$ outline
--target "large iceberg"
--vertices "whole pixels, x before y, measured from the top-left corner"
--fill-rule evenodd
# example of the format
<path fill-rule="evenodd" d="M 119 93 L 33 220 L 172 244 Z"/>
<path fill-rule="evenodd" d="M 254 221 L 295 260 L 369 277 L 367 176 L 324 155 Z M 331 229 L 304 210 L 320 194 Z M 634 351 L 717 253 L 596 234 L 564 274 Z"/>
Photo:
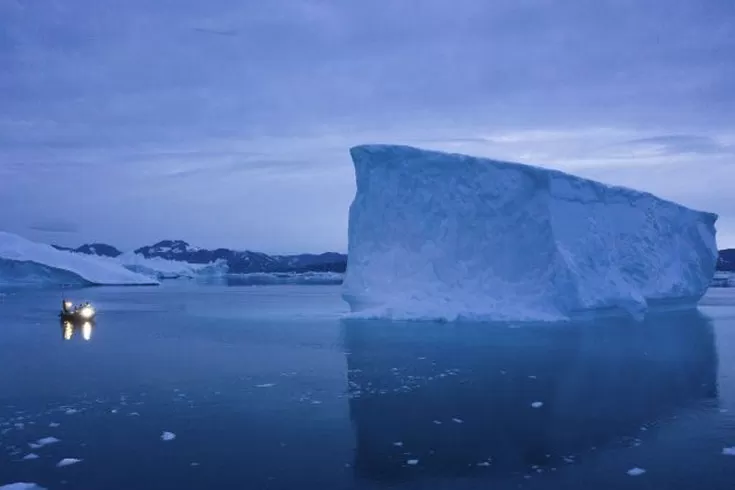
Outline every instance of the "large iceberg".
<path fill-rule="evenodd" d="M 159 284 L 155 279 L 131 271 L 112 259 L 58 250 L 49 245 L 34 242 L 10 233 L 0 232 L 0 285 L 35 285 L 44 284 L 97 285 L 132 285 Z"/>
<path fill-rule="evenodd" d="M 349 213 L 348 263 L 342 293 L 356 316 L 414 319 L 462 319 L 554 321 L 601 313 L 643 315 L 650 307 L 695 305 L 706 291 L 713 276 L 717 259 L 715 232 L 716 214 L 696 211 L 643 192 L 607 185 L 545 168 L 401 146 L 365 145 L 350 149 L 356 172 L 357 191 Z"/>

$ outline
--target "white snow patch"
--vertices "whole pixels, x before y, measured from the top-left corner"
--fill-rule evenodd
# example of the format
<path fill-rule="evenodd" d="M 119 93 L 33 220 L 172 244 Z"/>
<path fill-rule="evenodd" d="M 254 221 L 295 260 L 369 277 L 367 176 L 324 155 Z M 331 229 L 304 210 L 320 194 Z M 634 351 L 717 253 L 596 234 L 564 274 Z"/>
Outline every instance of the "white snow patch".
<path fill-rule="evenodd" d="M 636 467 L 627 471 L 627 474 L 631 476 L 638 476 L 643 474 L 646 473 L 646 470 L 641 468 Z"/>
<path fill-rule="evenodd" d="M 166 431 L 164 431 L 161 436 L 161 439 L 164 441 L 170 441 L 176 438 L 176 436 L 174 433 Z"/>

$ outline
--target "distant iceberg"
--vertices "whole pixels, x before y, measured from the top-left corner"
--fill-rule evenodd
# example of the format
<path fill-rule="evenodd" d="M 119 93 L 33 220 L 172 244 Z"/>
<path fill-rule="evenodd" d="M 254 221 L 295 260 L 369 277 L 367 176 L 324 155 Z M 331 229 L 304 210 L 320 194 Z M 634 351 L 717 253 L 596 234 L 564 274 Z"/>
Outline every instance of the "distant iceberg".
<path fill-rule="evenodd" d="M 0 286 L 28 286 L 65 284 L 66 285 L 145 285 L 158 284 L 158 281 L 147 276 L 130 271 L 114 260 L 100 257 L 58 250 L 49 245 L 34 242 L 10 233 L 0 232 Z"/>
<path fill-rule="evenodd" d="M 402 146 L 366 145 L 350 149 L 356 172 L 357 191 L 349 213 L 348 261 L 342 294 L 356 316 L 414 319 L 563 320 L 592 313 L 624 313 L 640 316 L 653 306 L 695 305 L 706 291 L 714 275 L 717 256 L 715 233 L 716 214 L 696 211 L 643 192 L 603 184 L 548 169 Z"/>

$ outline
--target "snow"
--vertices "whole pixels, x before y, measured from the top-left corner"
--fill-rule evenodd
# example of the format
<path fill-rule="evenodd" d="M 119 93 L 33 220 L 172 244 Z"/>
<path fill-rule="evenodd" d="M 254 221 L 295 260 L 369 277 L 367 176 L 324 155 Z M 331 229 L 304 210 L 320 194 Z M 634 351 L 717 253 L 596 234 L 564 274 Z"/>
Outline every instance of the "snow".
<path fill-rule="evenodd" d="M 159 257 L 152 257 L 146 258 L 142 255 L 131 252 L 126 252 L 115 258 L 104 258 L 109 261 L 118 263 L 128 270 L 161 280 L 166 279 L 210 277 L 217 277 L 224 276 L 228 271 L 228 264 L 223 260 L 207 264 L 197 264 L 180 261 L 167 260 Z"/>
<path fill-rule="evenodd" d="M 57 284 L 61 283 L 66 284 L 127 285 L 158 284 L 155 280 L 128 270 L 116 262 L 99 257 L 58 250 L 49 245 L 34 242 L 10 233 L 0 232 L 0 284 L 19 285 Z"/>
<path fill-rule="evenodd" d="M 554 321 L 595 313 L 627 313 L 639 318 L 655 306 L 693 306 L 704 294 L 714 274 L 717 255 L 715 236 L 716 214 L 696 211 L 647 193 L 607 185 L 549 169 L 401 146 L 369 145 L 351 148 L 356 175 L 357 191 L 349 211 L 348 262 L 342 293 L 354 316 L 405 319 L 458 319 Z"/>

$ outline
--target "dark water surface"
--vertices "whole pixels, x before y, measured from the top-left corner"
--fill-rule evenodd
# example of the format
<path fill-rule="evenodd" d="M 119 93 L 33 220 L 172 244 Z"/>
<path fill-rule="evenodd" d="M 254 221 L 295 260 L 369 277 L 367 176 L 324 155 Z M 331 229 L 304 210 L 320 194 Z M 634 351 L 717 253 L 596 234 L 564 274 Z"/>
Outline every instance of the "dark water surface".
<path fill-rule="evenodd" d="M 156 288 L 95 288 L 69 293 L 76 301 L 90 300 L 100 308 L 97 324 L 90 332 L 74 331 L 68 341 L 55 316 L 62 296 L 57 292 L 10 292 L 0 297 L 0 483 L 32 482 L 48 489 L 237 489 L 386 488 L 735 489 L 735 452 L 735 293 L 714 289 L 699 310 L 655 315 L 642 324 L 611 320 L 560 326 L 395 323 L 340 319 L 345 309 L 336 286 L 200 287 L 174 284 Z M 60 441 L 33 448 L 29 445 L 48 436 Z M 81 459 L 74 465 L 56 467 L 63 458 Z M 636 467 L 646 471 L 636 477 L 627 473 Z M 164 431 L 176 434 L 173 440 L 162 440 Z"/>

